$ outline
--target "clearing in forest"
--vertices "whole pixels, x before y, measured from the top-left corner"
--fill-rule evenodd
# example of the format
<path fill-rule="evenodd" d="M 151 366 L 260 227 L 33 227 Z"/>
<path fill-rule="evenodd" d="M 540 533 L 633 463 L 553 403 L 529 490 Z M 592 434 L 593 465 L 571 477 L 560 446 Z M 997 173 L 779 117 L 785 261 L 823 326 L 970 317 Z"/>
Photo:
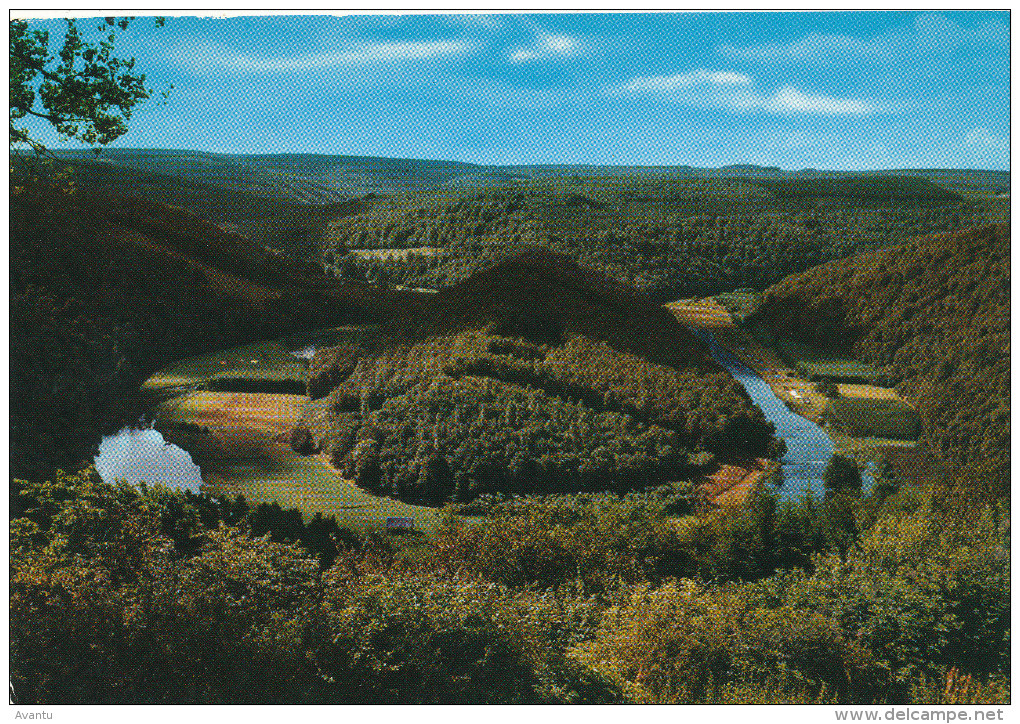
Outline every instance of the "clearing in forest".
<path fill-rule="evenodd" d="M 439 524 L 436 511 L 369 494 L 343 478 L 323 456 L 300 457 L 289 445 L 289 433 L 298 420 L 307 397 L 300 395 L 200 391 L 180 396 L 164 402 L 155 410 L 156 425 L 166 440 L 188 451 L 202 470 L 203 491 L 213 495 L 234 498 L 240 494 L 253 504 L 276 502 L 286 508 L 297 508 L 308 521 L 317 513 L 334 516 L 340 526 L 363 532 L 385 529 L 387 517 L 412 518 L 416 530 L 429 533 Z"/>

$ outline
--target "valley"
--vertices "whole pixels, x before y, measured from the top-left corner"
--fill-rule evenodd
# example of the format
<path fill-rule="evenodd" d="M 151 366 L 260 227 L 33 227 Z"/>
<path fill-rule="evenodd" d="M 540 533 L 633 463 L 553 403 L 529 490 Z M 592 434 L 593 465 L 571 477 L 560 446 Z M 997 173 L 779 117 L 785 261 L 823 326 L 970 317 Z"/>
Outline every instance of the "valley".
<path fill-rule="evenodd" d="M 387 188 L 400 164 L 366 160 L 339 173 L 361 196 L 309 184 L 322 160 L 279 158 L 253 176 L 222 159 L 181 166 L 177 203 L 118 195 L 117 181 L 96 192 L 27 184 L 12 193 L 12 429 L 14 534 L 16 625 L 79 640 L 51 610 L 34 610 L 20 591 L 66 590 L 56 576 L 94 567 L 70 596 L 90 620 L 120 631 L 117 617 L 97 613 L 97 604 L 131 607 L 141 591 L 173 621 L 274 632 L 268 647 L 287 669 L 263 668 L 284 701 L 452 701 L 461 694 L 392 689 L 386 674 L 358 668 L 340 647 L 358 645 L 371 656 L 391 656 L 361 633 L 378 624 L 404 638 L 395 654 L 403 683 L 421 665 L 448 685 L 447 662 L 495 655 L 444 645 L 480 635 L 524 672 L 506 678 L 522 701 L 759 701 L 739 686 L 769 680 L 797 701 L 910 701 L 951 661 L 966 660 L 981 677 L 981 696 L 1003 697 L 1002 644 L 1008 635 L 1007 555 L 1001 522 L 1008 457 L 1008 227 L 985 223 L 998 214 L 957 177 L 827 174 L 794 178 L 752 167 L 725 170 L 552 168 L 499 173 L 438 167 L 442 183 Z M 653 645 L 632 652 L 634 635 L 686 652 L 688 633 L 710 642 L 676 677 L 684 690 L 649 688 L 644 667 L 671 664 Z M 948 644 L 884 619 L 872 602 L 898 603 L 906 590 L 945 624 Z M 212 211 L 216 193 L 251 215 L 253 226 Z M 970 592 L 983 598 L 970 619 L 953 618 Z M 227 684 L 212 700 L 262 700 Z M 152 453 L 136 467 L 94 457 Z M 230 655 L 218 665 L 229 671 L 258 657 Z M 219 655 L 198 643 L 188 651 L 196 661 Z M 379 177 L 353 179 L 354 168 L 377 169 Z M 697 671 L 727 684 L 715 693 Z M 804 646 L 825 656 L 791 659 Z M 235 178 L 259 179 L 241 193 Z M 404 164 L 425 174 L 435 163 Z M 52 555 L 52 569 L 31 562 Z"/>
<path fill-rule="evenodd" d="M 479 705 L 528 707 L 527 716 L 570 717 L 568 705 L 644 704 L 695 723 L 764 709 L 793 724 L 824 719 L 1003 719 L 1011 699 L 1013 599 L 1011 595 L 1011 14 L 1002 10 L 686 11 L 173 10 L 166 16 L 88 17 L 90 11 L 13 9 L 9 21 L 9 702 L 24 719 L 87 707 L 107 724 L 177 705 L 196 721 L 300 704 L 299 720 L 333 722 L 346 706 L 445 706 L 442 716 L 477 718 Z"/>

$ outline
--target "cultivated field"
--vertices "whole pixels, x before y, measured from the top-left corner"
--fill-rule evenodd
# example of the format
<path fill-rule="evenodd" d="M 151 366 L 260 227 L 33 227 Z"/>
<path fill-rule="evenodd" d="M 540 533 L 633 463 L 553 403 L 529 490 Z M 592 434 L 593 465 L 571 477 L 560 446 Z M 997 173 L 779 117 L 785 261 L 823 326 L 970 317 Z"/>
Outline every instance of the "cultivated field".
<path fill-rule="evenodd" d="M 837 387 L 840 397 L 844 398 L 861 399 L 886 400 L 898 400 L 902 401 L 902 399 L 894 389 L 872 385 L 840 383 Z"/>
<path fill-rule="evenodd" d="M 289 446 L 289 432 L 296 422 L 307 398 L 299 395 L 216 392 L 201 391 L 173 398 L 160 405 L 155 414 L 156 425 L 166 440 L 187 450 L 201 469 L 206 493 L 233 498 L 241 494 L 252 503 L 277 502 L 285 508 L 298 508 L 308 521 L 316 513 L 334 516 L 340 526 L 363 532 L 385 529 L 387 517 L 411 517 L 416 529 L 427 534 L 435 529 L 438 519 L 435 510 L 370 495 L 339 475 L 322 456 L 301 457 Z"/>
<path fill-rule="evenodd" d="M 694 327 L 716 330 L 736 327 L 728 311 L 713 298 L 705 299 L 689 299 L 679 300 L 666 306 L 681 323 Z"/>

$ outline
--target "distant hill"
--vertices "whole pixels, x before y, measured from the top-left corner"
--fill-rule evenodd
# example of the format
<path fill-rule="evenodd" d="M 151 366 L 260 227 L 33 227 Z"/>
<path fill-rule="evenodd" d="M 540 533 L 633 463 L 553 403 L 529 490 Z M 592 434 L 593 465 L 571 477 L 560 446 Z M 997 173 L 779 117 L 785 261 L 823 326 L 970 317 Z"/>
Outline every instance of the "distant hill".
<path fill-rule="evenodd" d="M 759 175 L 766 176 L 781 175 L 787 172 L 775 166 L 761 166 L 753 164 L 733 164 L 720 167 L 718 171 L 746 174 Z"/>
<path fill-rule="evenodd" d="M 367 200 L 361 209 L 329 222 L 321 232 L 323 262 L 347 278 L 380 278 L 411 288 L 444 288 L 530 246 L 542 246 L 565 254 L 604 275 L 638 287 L 664 302 L 683 297 L 705 296 L 742 287 L 763 288 L 786 275 L 863 250 L 899 243 L 910 236 L 957 229 L 983 221 L 984 213 L 957 194 L 925 179 L 864 174 L 818 177 L 648 175 L 564 174 L 560 176 L 507 183 L 498 187 Z M 377 249 L 408 249 L 408 254 L 385 255 L 367 253 Z"/>
<path fill-rule="evenodd" d="M 922 177 L 868 174 L 858 176 L 803 178 L 760 181 L 761 185 L 779 199 L 809 199 L 823 203 L 836 199 L 849 200 L 861 205 L 890 204 L 906 204 L 957 205 L 963 200 L 960 195 Z"/>
<path fill-rule="evenodd" d="M 772 427 L 736 381 L 710 358 L 702 344 L 666 312 L 632 290 L 549 250 L 530 250 L 500 262 L 429 298 L 420 310 L 401 315 L 389 328 L 389 338 L 372 349 L 334 348 L 317 352 L 312 364 L 314 394 L 327 396 L 294 433 L 295 449 L 306 453 L 323 449 L 344 473 L 372 492 L 425 504 L 470 500 L 487 493 L 529 493 L 636 489 L 689 478 L 714 458 L 771 454 L 776 446 Z"/>
<path fill-rule="evenodd" d="M 353 210 L 346 202 L 371 196 L 441 188 L 457 176 L 484 171 L 484 167 L 457 162 L 307 154 L 240 155 L 161 149 L 106 149 L 98 156 L 86 151 L 55 151 L 52 172 L 33 163 L 28 169 L 33 173 L 69 175 L 79 188 L 117 196 L 127 195 L 183 208 L 197 217 L 225 227 L 265 246 L 277 248 L 294 258 L 318 259 L 317 232 L 328 220 L 344 216 Z M 27 172 L 16 153 L 11 155 L 14 184 Z"/>
<path fill-rule="evenodd" d="M 904 244 L 828 263 L 791 277 L 770 288 L 752 319 L 778 334 L 821 347 L 837 348 L 878 366 L 898 383 L 898 389 L 916 404 L 924 420 L 926 440 L 942 462 L 959 474 L 972 477 L 974 484 L 991 485 L 997 495 L 1009 490 L 1010 406 L 1010 244 L 1009 225 L 998 224 L 913 239 Z"/>

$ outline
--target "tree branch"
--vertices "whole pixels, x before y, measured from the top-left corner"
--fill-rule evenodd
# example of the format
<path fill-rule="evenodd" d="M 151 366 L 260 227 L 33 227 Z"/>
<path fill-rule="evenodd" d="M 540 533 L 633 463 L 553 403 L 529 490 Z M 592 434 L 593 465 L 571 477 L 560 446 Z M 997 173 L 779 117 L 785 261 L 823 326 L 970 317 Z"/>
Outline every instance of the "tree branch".
<path fill-rule="evenodd" d="M 54 114 L 46 114 L 37 112 L 30 109 L 23 109 L 25 113 L 51 122 L 52 123 L 60 123 L 77 122 L 81 123 L 88 122 L 88 118 L 66 116 L 62 116 Z"/>

